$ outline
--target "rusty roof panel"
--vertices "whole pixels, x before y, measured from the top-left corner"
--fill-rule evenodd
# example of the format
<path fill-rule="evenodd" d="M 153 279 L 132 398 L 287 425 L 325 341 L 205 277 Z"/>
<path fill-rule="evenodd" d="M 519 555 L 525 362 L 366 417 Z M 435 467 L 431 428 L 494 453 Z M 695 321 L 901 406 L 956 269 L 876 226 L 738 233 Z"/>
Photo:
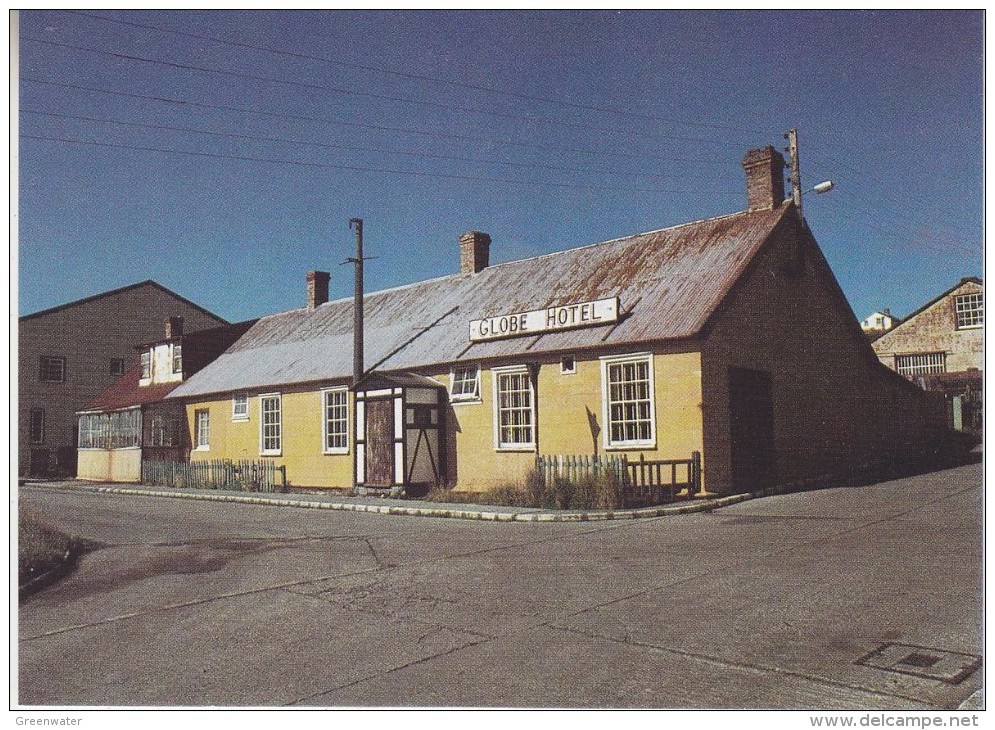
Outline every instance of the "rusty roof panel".
<path fill-rule="evenodd" d="M 474 275 L 456 274 L 365 295 L 365 367 L 388 371 L 414 369 L 454 362 L 684 338 L 697 333 L 791 205 L 785 204 L 777 209 L 733 214 L 522 260 L 493 265 Z M 313 310 L 297 309 L 262 318 L 221 357 L 172 392 L 170 398 L 308 382 L 350 379 L 352 368 L 352 299 L 329 301 Z M 477 319 L 618 295 L 625 318 L 611 325 L 469 344 L 469 321 Z"/>

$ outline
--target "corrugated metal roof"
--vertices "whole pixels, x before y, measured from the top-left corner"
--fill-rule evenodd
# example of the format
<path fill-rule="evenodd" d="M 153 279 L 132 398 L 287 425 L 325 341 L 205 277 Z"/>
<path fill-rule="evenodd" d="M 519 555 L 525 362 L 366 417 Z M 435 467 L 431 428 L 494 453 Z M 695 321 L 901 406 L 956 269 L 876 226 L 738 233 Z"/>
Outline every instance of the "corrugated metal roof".
<path fill-rule="evenodd" d="M 128 371 L 100 393 L 82 412 L 91 411 L 107 411 L 138 406 L 161 400 L 179 385 L 179 382 L 154 384 L 146 386 L 139 386 L 141 370 L 141 364 Z"/>
<path fill-rule="evenodd" d="M 697 333 L 789 208 L 788 202 L 776 209 L 738 213 L 489 267 L 474 275 L 456 274 L 365 295 L 365 367 L 397 371 L 462 361 L 474 361 L 520 354 L 578 350 L 687 337 Z M 352 298 L 329 302 L 313 310 L 298 309 L 262 318 L 223 355 L 172 392 L 170 398 L 327 380 L 349 379 L 352 369 Z M 470 320 L 616 296 L 625 315 L 617 324 L 469 344 Z"/>

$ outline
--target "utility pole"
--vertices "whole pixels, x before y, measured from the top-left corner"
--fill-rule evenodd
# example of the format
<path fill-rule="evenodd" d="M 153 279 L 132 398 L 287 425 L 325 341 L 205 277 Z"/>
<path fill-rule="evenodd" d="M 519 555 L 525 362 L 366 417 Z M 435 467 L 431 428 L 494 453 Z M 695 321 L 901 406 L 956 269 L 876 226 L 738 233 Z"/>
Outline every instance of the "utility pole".
<path fill-rule="evenodd" d="M 355 229 L 355 257 L 346 260 L 354 264 L 354 329 L 353 388 L 357 387 L 364 374 L 364 327 L 363 304 L 364 275 L 363 270 L 363 220 L 358 218 L 352 218 L 349 222 L 350 229 Z"/>
<path fill-rule="evenodd" d="M 785 151 L 789 153 L 791 173 L 790 179 L 792 187 L 792 195 L 793 201 L 800 214 L 802 210 L 802 191 L 800 175 L 800 168 L 798 146 L 798 137 L 796 128 L 791 128 L 784 136 L 788 141 L 789 144 Z"/>

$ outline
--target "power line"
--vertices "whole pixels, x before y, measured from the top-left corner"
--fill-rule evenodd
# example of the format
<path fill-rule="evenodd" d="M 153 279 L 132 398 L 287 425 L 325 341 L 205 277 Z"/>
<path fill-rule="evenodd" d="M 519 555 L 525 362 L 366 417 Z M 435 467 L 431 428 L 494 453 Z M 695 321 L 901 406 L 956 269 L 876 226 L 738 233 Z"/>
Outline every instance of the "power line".
<path fill-rule="evenodd" d="M 891 229 L 891 235 L 901 236 L 910 239 L 922 240 L 923 233 L 903 223 L 898 223 L 896 218 L 878 209 L 863 205 L 854 201 L 854 195 L 843 192 L 844 197 L 849 199 L 851 207 L 863 212 Z M 965 243 L 954 243 L 949 247 L 968 253 L 973 253 L 978 250 Z M 919 223 L 921 228 L 936 230 L 936 223 L 945 224 L 947 220 L 932 221 L 933 225 Z M 877 230 L 884 232 L 884 228 L 877 226 L 872 226 Z"/>
<path fill-rule="evenodd" d="M 855 181 L 866 178 L 890 189 L 894 187 L 894 183 L 884 181 L 868 170 L 860 171 L 852 165 L 833 155 L 814 150 L 812 154 L 847 170 L 853 175 Z M 949 211 L 944 209 L 939 206 L 920 199 L 915 199 L 916 206 L 920 208 L 927 207 L 931 208 L 941 217 L 949 220 Z M 909 210 L 903 210 L 905 219 L 924 227 L 929 225 L 927 219 L 913 216 Z M 974 230 L 972 226 L 964 222 L 951 221 L 954 225 L 961 226 L 966 233 L 970 226 L 972 234 L 980 234 L 980 231 Z M 854 195 L 859 196 L 859 188 L 855 187 L 850 191 Z M 892 222 L 897 223 L 899 218 L 894 217 Z M 876 211 L 875 215 L 881 215 L 882 211 Z"/>
<path fill-rule="evenodd" d="M 651 173 L 621 172 L 600 168 L 583 168 L 468 157 L 431 153 L 319 142 L 267 136 L 240 134 L 178 126 L 163 125 L 68 114 L 22 109 L 21 113 L 65 119 L 85 121 L 164 131 L 183 132 L 251 141 L 287 143 L 329 149 L 369 152 L 483 164 L 495 164 L 530 169 L 536 169 L 562 172 L 589 173 L 628 177 L 642 177 L 658 179 L 671 179 L 677 176 Z"/>
<path fill-rule="evenodd" d="M 700 195 L 704 192 L 715 195 L 741 195 L 733 192 L 675 190 L 592 185 L 538 181 L 525 181 L 501 178 L 412 171 L 325 163 L 200 152 L 92 141 L 40 135 L 21 134 L 20 139 L 29 139 L 60 142 L 110 148 L 180 155 L 214 159 L 288 165 L 302 167 L 413 176 L 479 182 L 487 182 L 528 187 L 533 186 L 592 190 L 601 191 L 688 195 Z"/>
<path fill-rule="evenodd" d="M 441 103 L 420 99 L 414 99 L 311 83 L 302 81 L 294 81 L 239 72 L 205 67 L 86 47 L 25 36 L 20 39 L 52 46 L 103 55 L 124 60 L 134 61 L 184 70 L 203 72 L 268 83 L 276 83 L 314 90 L 417 105 L 444 110 L 480 114 L 529 123 L 535 123 L 584 129 L 615 135 L 620 134 L 649 139 L 661 139 L 719 144 L 723 142 L 711 137 L 690 137 L 644 133 L 608 128 L 581 122 L 576 122 L 533 115 L 521 115 Z"/>
<path fill-rule="evenodd" d="M 696 157 L 668 157 L 660 155 L 613 152 L 511 141 L 505 139 L 475 135 L 463 135 L 346 121 L 323 117 L 273 112 L 256 109 L 180 99 L 157 95 L 148 95 L 22 76 L 21 81 L 112 95 L 202 108 L 258 115 L 267 117 L 321 123 L 342 126 L 473 142 L 482 142 L 496 145 L 551 152 L 627 158 L 728 165 L 735 164 L 735 161 Z"/>
<path fill-rule="evenodd" d="M 649 121 L 692 127 L 716 129 L 762 135 L 762 132 L 729 125 L 699 122 L 695 123 L 604 106 L 583 104 L 567 100 L 509 91 L 488 86 L 450 80 L 444 78 L 349 62 L 304 53 L 287 51 L 231 40 L 112 18 L 101 15 L 76 11 L 57 11 L 126 26 L 166 33 L 236 47 L 249 49 L 303 60 L 316 61 L 341 67 L 374 72 L 407 79 L 443 84 L 453 87 L 485 92 L 518 99 L 553 104 L 583 110 L 607 113 Z"/>
<path fill-rule="evenodd" d="M 973 250 L 953 242 L 949 245 L 945 245 L 918 234 L 909 235 L 892 227 L 881 226 L 867 218 L 846 216 L 844 212 L 829 210 L 828 215 L 844 222 L 848 225 L 857 225 L 881 234 L 889 247 L 896 250 L 907 251 L 914 248 L 922 248 L 929 249 L 935 253 L 949 256 L 952 251 L 959 253 L 970 254 L 980 253 L 980 249 Z M 875 217 L 872 212 L 870 217 Z"/>

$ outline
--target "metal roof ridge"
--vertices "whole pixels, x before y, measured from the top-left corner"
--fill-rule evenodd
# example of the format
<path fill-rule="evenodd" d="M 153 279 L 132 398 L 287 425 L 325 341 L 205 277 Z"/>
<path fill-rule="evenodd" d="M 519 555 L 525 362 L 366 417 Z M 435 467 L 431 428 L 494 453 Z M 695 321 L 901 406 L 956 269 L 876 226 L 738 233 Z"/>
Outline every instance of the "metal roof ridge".
<path fill-rule="evenodd" d="M 703 219 L 699 219 L 638 233 L 629 234 L 615 238 L 582 245 L 574 247 L 509 261 L 496 263 L 487 267 L 484 271 L 502 266 L 540 259 L 588 249 L 609 244 L 616 243 L 630 239 L 699 224 L 706 223 L 749 213 L 752 211 L 738 211 L 733 213 L 724 214 Z"/>
<path fill-rule="evenodd" d="M 491 269 L 561 255 L 653 234 L 716 221 L 761 211 L 744 210 L 681 223 L 647 231 L 629 234 L 615 238 L 513 260 L 491 264 L 478 273 L 483 273 Z M 443 281 L 448 279 L 461 280 L 475 276 L 459 273 L 453 273 L 364 293 L 364 298 L 385 294 Z M 292 314 L 297 312 L 316 311 L 326 306 L 352 302 L 352 295 L 327 301 L 311 311 L 305 306 L 264 315 L 258 318 L 262 320 Z"/>

